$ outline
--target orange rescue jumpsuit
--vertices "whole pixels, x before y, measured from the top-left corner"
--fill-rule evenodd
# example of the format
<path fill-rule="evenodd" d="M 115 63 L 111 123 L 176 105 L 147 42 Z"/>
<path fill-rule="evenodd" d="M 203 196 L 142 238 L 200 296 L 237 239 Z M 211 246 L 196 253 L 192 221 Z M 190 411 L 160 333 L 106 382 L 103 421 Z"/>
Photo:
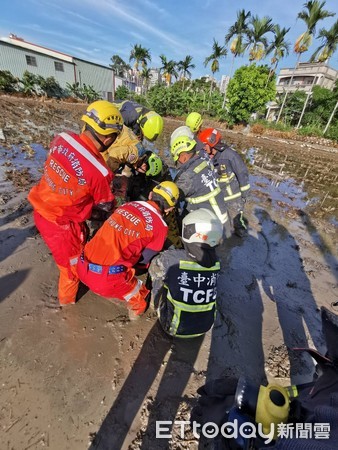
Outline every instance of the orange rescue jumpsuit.
<path fill-rule="evenodd" d="M 34 219 L 37 227 L 50 250 L 60 271 L 58 294 L 60 304 L 75 303 L 79 282 L 76 272 L 76 266 L 77 258 L 81 252 L 86 238 L 85 220 L 90 218 L 94 205 L 110 211 L 113 206 L 114 196 L 111 191 L 111 187 L 113 175 L 99 152 L 89 138 L 84 134 L 78 135 L 71 132 L 64 132 L 54 138 L 51 144 L 50 151 L 45 164 L 44 173 L 38 184 L 31 189 L 28 198 L 34 209 Z"/>
<path fill-rule="evenodd" d="M 148 263 L 153 256 L 162 250 L 168 232 L 168 228 L 156 203 L 149 201 L 137 201 L 127 203 L 116 209 L 94 236 L 85 246 L 84 252 L 79 259 L 77 267 L 78 275 L 81 281 L 97 294 L 107 298 L 116 298 L 126 301 L 129 307 L 137 314 L 142 314 L 148 305 L 145 300 L 149 291 L 141 281 L 135 277 L 135 271 L 132 267 L 138 262 Z"/>

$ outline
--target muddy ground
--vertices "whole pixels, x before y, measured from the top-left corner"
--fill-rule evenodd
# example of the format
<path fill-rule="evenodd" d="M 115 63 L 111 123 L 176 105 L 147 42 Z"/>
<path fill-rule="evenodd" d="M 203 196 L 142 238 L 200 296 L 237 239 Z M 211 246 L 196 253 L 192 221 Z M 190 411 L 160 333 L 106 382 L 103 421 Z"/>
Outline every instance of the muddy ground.
<path fill-rule="evenodd" d="M 0 97 L 0 286 L 0 435 L 1 449 L 18 450 L 49 448 L 55 450 L 198 449 L 198 442 L 189 431 L 182 439 L 177 426 L 173 427 L 171 439 L 155 439 L 155 420 L 188 420 L 191 408 L 196 402 L 196 391 L 205 381 L 219 376 L 243 374 L 257 382 L 274 379 L 283 384 L 311 380 L 313 367 L 312 361 L 296 355 L 290 348 L 310 345 L 324 351 L 319 310 L 323 305 L 331 309 L 331 303 L 337 300 L 338 257 L 337 252 L 337 196 L 338 156 L 335 144 L 315 141 L 297 142 L 286 137 L 258 136 L 223 130 L 223 135 L 246 159 L 250 167 L 252 192 L 246 211 L 250 224 L 250 235 L 243 240 L 233 237 L 220 247 L 222 269 L 219 284 L 219 313 L 214 328 L 204 338 L 191 341 L 172 341 L 159 330 L 154 311 L 150 310 L 141 320 L 130 322 L 123 304 L 109 302 L 87 291 L 75 306 L 59 308 L 57 302 L 57 269 L 47 248 L 35 230 L 26 196 L 31 185 L 40 176 L 46 149 L 53 135 L 65 129 L 79 131 L 79 121 L 84 105 Z M 157 145 L 166 157 L 169 133 L 181 122 L 167 118 L 164 136 Z"/>

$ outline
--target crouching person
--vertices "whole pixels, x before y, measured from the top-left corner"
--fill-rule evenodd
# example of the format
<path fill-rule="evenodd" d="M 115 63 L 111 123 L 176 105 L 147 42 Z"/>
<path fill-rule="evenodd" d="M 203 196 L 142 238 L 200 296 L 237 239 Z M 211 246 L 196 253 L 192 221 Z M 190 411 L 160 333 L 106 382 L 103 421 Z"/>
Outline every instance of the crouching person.
<path fill-rule="evenodd" d="M 174 208 L 179 196 L 178 187 L 172 182 L 164 182 L 157 185 L 150 193 L 148 201 L 136 201 L 127 203 L 116 209 L 94 236 L 92 240 L 87 243 L 77 265 L 78 275 L 81 281 L 89 287 L 94 293 L 107 298 L 115 298 L 125 301 L 129 309 L 136 315 L 140 315 L 146 310 L 149 291 L 140 279 L 135 277 L 133 266 L 137 264 L 148 265 L 153 256 L 162 250 L 167 236 L 168 228 L 163 217 Z"/>
<path fill-rule="evenodd" d="M 216 252 L 216 248 L 222 240 L 223 230 L 222 224 L 212 211 L 202 208 L 189 213 L 182 221 L 182 238 L 184 249 L 169 249 L 154 258 L 149 268 L 149 273 L 152 280 L 152 295 L 161 325 L 165 332 L 173 336 L 184 338 L 198 337 L 208 331 L 213 325 L 215 317 L 218 275 L 220 267 Z"/>

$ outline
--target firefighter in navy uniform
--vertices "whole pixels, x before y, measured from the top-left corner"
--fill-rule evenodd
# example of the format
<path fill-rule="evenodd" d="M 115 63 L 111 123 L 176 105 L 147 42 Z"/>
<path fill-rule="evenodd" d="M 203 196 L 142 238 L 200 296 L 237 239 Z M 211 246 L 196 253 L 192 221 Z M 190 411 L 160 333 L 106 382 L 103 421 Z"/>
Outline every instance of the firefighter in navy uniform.
<path fill-rule="evenodd" d="M 230 218 L 233 222 L 235 234 L 241 237 L 247 234 L 247 220 L 243 214 L 244 207 L 250 190 L 249 175 L 248 169 L 245 163 L 239 154 L 224 143 L 221 134 L 216 129 L 208 128 L 200 132 L 198 136 L 201 141 L 205 144 L 205 149 L 211 159 L 217 174 L 219 184 L 222 189 Z"/>
<path fill-rule="evenodd" d="M 153 143 L 162 132 L 163 128 L 163 120 L 161 116 L 154 111 L 144 107 L 135 102 L 128 100 L 121 101 L 115 101 L 114 104 L 119 110 L 123 118 L 124 124 L 133 131 L 133 132 L 141 141 L 144 137 Z"/>
<path fill-rule="evenodd" d="M 228 222 L 227 208 L 223 196 L 222 192 L 217 180 L 214 168 L 209 157 L 201 152 L 196 152 L 196 141 L 187 136 L 180 136 L 175 139 L 171 146 L 171 154 L 175 163 L 179 169 L 174 180 L 180 190 L 181 198 L 186 204 L 182 214 L 182 219 L 186 213 L 202 208 L 206 208 L 214 212 L 225 228 Z"/>
<path fill-rule="evenodd" d="M 195 149 L 196 153 L 201 153 L 201 156 L 205 156 L 206 152 L 204 148 L 205 146 L 199 139 L 191 130 L 187 125 L 186 125 L 176 128 L 172 133 L 170 139 L 170 148 L 176 138 L 183 136 L 186 136 L 196 141 L 196 145 Z"/>
<path fill-rule="evenodd" d="M 223 232 L 223 226 L 214 213 L 207 209 L 202 208 L 188 214 L 183 220 L 182 229 L 182 238 L 184 249 L 169 249 L 154 258 L 149 268 L 149 274 L 152 280 L 152 298 L 158 313 L 159 321 L 165 332 L 175 337 L 188 338 L 196 337 L 205 333 L 213 326 L 216 308 L 217 282 L 220 265 L 216 252 L 216 246 L 221 243 Z"/>

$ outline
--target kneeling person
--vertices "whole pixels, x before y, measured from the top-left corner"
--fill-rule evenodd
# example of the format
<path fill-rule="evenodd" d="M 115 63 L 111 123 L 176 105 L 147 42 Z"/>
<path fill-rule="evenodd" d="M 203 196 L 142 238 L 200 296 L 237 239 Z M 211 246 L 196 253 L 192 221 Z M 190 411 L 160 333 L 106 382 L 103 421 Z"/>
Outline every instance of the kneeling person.
<path fill-rule="evenodd" d="M 87 243 L 77 265 L 78 275 L 81 281 L 97 294 L 109 298 L 116 298 L 126 301 L 129 307 L 136 315 L 140 315 L 146 310 L 147 304 L 146 300 L 149 291 L 141 280 L 137 279 L 133 267 L 137 262 L 147 266 L 154 255 L 161 251 L 167 236 L 168 228 L 162 217 L 174 208 L 179 196 L 178 187 L 172 182 L 163 182 L 156 186 L 149 195 L 149 201 L 136 201 L 127 203 L 116 209 L 94 236 L 92 240 Z"/>
<path fill-rule="evenodd" d="M 223 225 L 212 211 L 202 208 L 189 213 L 183 220 L 182 227 L 182 239 L 185 250 L 170 249 L 155 257 L 150 265 L 149 272 L 153 283 L 152 295 L 158 314 L 160 322 L 165 332 L 173 336 L 185 338 L 200 336 L 209 330 L 213 325 L 215 316 L 218 274 L 220 267 L 215 248 L 222 241 Z"/>

